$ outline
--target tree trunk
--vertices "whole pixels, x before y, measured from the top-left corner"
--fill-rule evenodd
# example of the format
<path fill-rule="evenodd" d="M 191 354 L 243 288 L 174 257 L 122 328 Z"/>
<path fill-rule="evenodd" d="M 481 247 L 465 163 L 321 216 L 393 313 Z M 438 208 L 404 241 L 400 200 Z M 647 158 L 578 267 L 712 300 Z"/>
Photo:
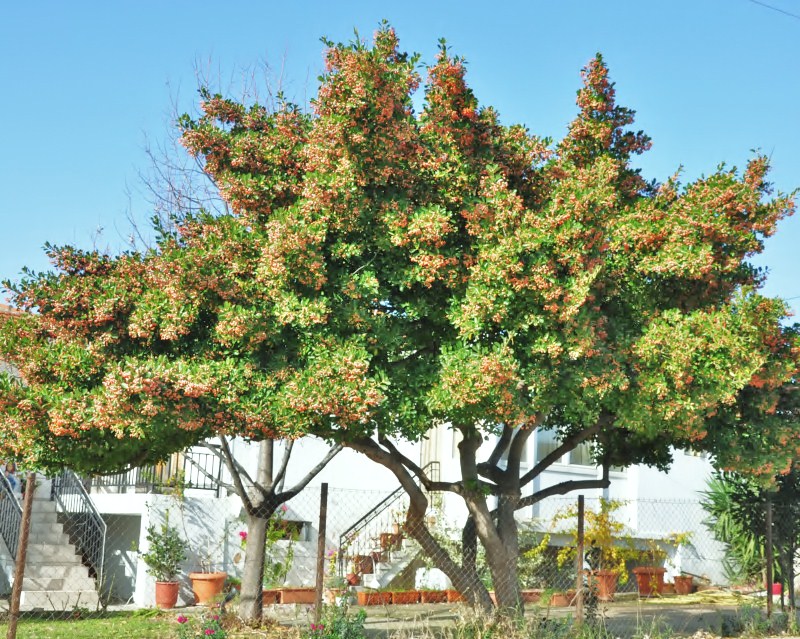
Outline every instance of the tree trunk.
<path fill-rule="evenodd" d="M 497 531 L 501 544 L 502 552 L 495 557 L 487 551 L 487 557 L 492 573 L 496 599 L 498 607 L 502 610 L 517 612 L 522 615 L 523 605 L 519 584 L 517 565 L 519 544 L 517 527 L 514 515 L 516 508 L 517 499 L 502 494 L 498 499 L 497 514 Z"/>
<path fill-rule="evenodd" d="M 263 605 L 262 598 L 266 535 L 268 519 L 247 514 L 247 527 L 248 535 L 241 589 L 241 601 L 239 611 L 240 617 L 245 620 L 257 620 L 261 618 L 263 611 Z"/>
<path fill-rule="evenodd" d="M 240 617 L 244 620 L 260 620 L 263 613 L 263 604 L 262 597 L 265 556 L 266 536 L 269 515 L 264 516 L 263 506 L 265 499 L 263 495 L 254 495 L 251 501 L 253 508 L 247 515 L 248 535 L 241 591 Z M 256 483 L 268 492 L 272 492 L 273 460 L 274 442 L 270 440 L 260 441 Z"/>

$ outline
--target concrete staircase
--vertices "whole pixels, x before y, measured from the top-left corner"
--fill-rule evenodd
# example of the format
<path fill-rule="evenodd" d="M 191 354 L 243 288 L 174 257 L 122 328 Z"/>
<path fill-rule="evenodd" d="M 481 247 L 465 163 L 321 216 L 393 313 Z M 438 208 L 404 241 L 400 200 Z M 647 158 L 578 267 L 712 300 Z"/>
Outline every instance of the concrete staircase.
<path fill-rule="evenodd" d="M 31 516 L 31 526 L 21 598 L 21 610 L 28 611 L 39 609 L 61 611 L 69 611 L 77 608 L 98 609 L 99 603 L 95 580 L 89 576 L 89 572 L 57 519 L 55 503 L 47 499 L 34 498 Z"/>
<path fill-rule="evenodd" d="M 383 556 L 383 561 L 374 562 L 374 569 L 372 574 L 366 574 L 362 575 L 361 585 L 366 588 L 377 589 L 387 588 L 419 554 L 419 548 L 413 542 L 404 539 L 400 548 L 389 551 L 384 551 Z"/>

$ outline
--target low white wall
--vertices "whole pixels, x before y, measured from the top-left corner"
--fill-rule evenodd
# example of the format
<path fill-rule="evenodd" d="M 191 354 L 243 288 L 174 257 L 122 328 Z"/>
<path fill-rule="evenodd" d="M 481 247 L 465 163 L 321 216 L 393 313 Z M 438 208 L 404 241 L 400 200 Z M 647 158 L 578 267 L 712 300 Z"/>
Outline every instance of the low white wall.
<path fill-rule="evenodd" d="M 240 518 L 242 509 L 240 500 L 234 496 L 222 498 L 208 497 L 186 497 L 182 500 L 163 495 L 148 495 L 138 546 L 140 550 L 134 592 L 134 603 L 143 606 L 154 606 L 155 579 L 147 573 L 147 567 L 141 559 L 141 553 L 148 551 L 147 529 L 152 523 L 159 527 L 168 515 L 170 525 L 178 527 L 184 539 L 188 540 L 187 560 L 183 564 L 179 605 L 191 604 L 193 600 L 187 573 L 205 569 L 220 570 L 233 574 L 240 574 L 241 564 L 234 561 L 237 554 L 241 551 L 238 532 L 245 528 Z"/>

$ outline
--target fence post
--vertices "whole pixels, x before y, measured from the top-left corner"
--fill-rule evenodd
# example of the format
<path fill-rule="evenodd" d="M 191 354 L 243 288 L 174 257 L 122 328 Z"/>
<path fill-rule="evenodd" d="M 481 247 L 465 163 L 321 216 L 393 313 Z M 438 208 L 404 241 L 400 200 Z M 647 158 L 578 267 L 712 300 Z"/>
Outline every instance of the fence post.
<path fill-rule="evenodd" d="M 773 567 L 772 511 L 772 504 L 771 499 L 767 495 L 766 508 L 765 552 L 766 567 L 767 613 L 768 618 L 771 618 L 772 613 Z"/>
<path fill-rule="evenodd" d="M 27 478 L 23 506 L 15 568 L 14 580 L 10 602 L 7 635 L 7 639 L 16 639 L 22 587 L 24 576 L 30 528 L 33 496 L 36 488 L 35 473 L 29 472 Z"/>
<path fill-rule="evenodd" d="M 325 553 L 327 509 L 328 483 L 322 483 L 320 495 L 320 508 L 318 532 L 317 559 L 315 606 L 314 618 L 316 625 L 320 623 L 322 608 L 323 585 L 325 565 Z"/>
<path fill-rule="evenodd" d="M 578 498 L 577 525 L 576 562 L 576 609 L 575 613 L 576 625 L 581 626 L 584 620 L 583 595 L 584 591 L 583 584 L 584 540 L 584 514 L 585 508 L 584 499 L 584 495 L 580 494 Z"/>

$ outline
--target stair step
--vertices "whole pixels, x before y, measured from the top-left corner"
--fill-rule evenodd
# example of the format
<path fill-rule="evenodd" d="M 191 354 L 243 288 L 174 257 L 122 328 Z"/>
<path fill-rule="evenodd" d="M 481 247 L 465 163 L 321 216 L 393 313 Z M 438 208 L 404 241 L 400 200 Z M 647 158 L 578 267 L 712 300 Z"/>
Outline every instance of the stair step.
<path fill-rule="evenodd" d="M 35 591 L 21 591 L 20 609 L 28 611 L 37 609 L 61 611 L 67 611 L 79 607 L 85 607 L 91 610 L 98 608 L 99 600 L 95 590 L 46 591 Z"/>
<path fill-rule="evenodd" d="M 95 581 L 84 571 L 83 575 L 76 575 L 70 578 L 60 577 L 30 577 L 26 576 L 23 580 L 23 590 L 28 591 L 53 591 L 76 590 L 93 590 L 95 587 Z"/>
<path fill-rule="evenodd" d="M 25 570 L 26 578 L 63 578 L 68 584 L 72 581 L 88 576 L 88 571 L 85 565 L 79 564 L 71 564 L 67 565 L 57 564 L 32 564 L 28 563 Z"/>
<path fill-rule="evenodd" d="M 31 511 L 31 526 L 34 528 L 39 525 L 46 524 L 58 524 L 56 512 L 39 512 Z"/>
<path fill-rule="evenodd" d="M 29 535 L 29 545 L 33 544 L 58 546 L 69 545 L 69 537 L 62 531 L 59 525 L 56 530 L 43 529 Z"/>
<path fill-rule="evenodd" d="M 44 499 L 34 498 L 32 501 L 32 512 L 56 512 L 56 502 L 48 499 Z"/>

